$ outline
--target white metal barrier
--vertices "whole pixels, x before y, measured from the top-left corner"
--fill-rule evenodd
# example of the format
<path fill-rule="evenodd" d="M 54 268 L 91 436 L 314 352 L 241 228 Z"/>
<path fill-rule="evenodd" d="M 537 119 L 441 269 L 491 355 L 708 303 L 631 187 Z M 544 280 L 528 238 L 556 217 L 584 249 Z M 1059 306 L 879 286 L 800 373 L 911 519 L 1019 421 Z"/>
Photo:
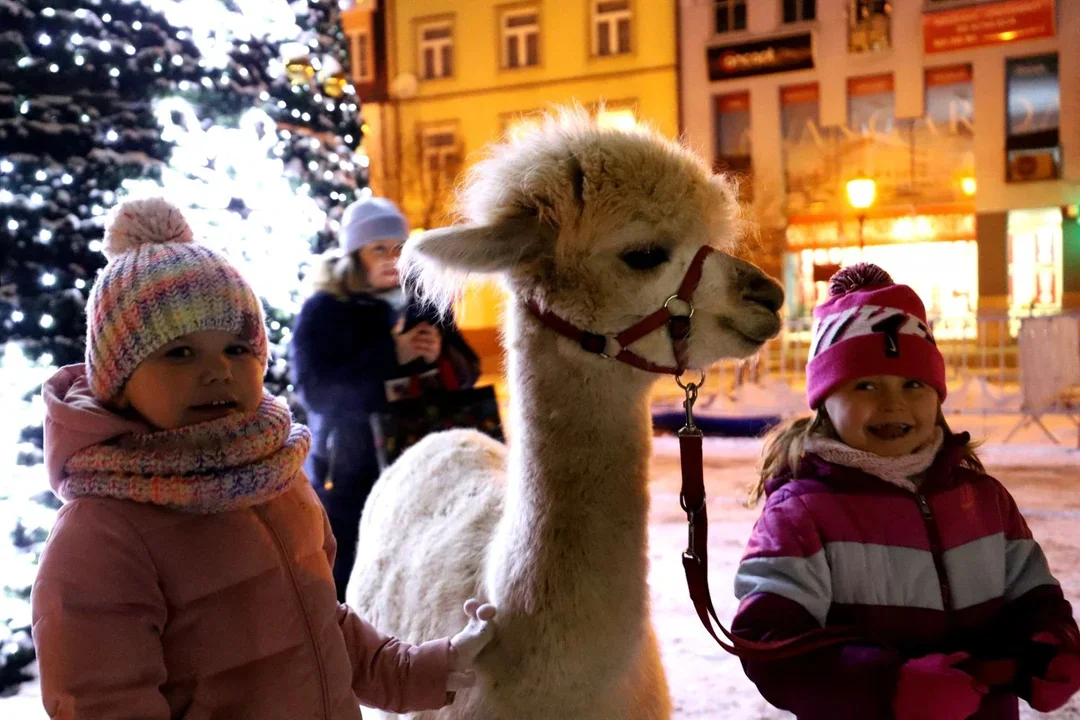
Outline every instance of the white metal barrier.
<path fill-rule="evenodd" d="M 1020 367 L 1021 357 L 1018 339 L 1021 317 L 1001 315 L 957 318 L 929 318 L 938 346 L 945 358 L 950 393 L 945 406 L 948 413 L 1023 414 Z M 709 368 L 699 407 L 737 398 L 741 387 L 747 384 L 776 387 L 780 384 L 799 394 L 805 391 L 805 372 L 810 342 L 812 320 L 808 318 L 788 318 L 780 335 L 769 342 L 752 359 L 741 361 L 722 361 Z M 681 393 L 673 383 L 660 383 L 655 398 L 658 404 L 677 404 L 682 400 Z M 1080 354 L 1080 347 L 1061 351 Z M 1063 314 L 1058 316 L 1080 318 L 1080 314 Z M 1045 362 L 1055 362 L 1051 356 Z"/>

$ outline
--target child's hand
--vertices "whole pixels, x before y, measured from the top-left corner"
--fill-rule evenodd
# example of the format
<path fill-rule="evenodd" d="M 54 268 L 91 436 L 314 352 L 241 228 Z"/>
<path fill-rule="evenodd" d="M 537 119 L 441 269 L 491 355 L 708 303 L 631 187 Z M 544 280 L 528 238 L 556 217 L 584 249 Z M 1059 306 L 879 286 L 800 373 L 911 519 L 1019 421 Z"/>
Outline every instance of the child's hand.
<path fill-rule="evenodd" d="M 967 653 L 959 652 L 947 655 L 938 653 L 908 661 L 900 669 L 893 705 L 895 720 L 965 720 L 977 711 L 988 688 L 974 680 L 970 675 L 954 667 L 970 657 Z M 932 697 L 932 704 L 926 701 Z"/>
<path fill-rule="evenodd" d="M 1066 652 L 1061 652 L 1052 659 L 1043 678 L 1032 677 L 1029 703 L 1032 708 L 1040 712 L 1050 712 L 1061 708 L 1080 688 L 1080 657 Z"/>
<path fill-rule="evenodd" d="M 450 671 L 447 681 L 447 690 L 451 692 L 474 686 L 476 680 L 475 675 L 471 669 L 476 657 L 491 639 L 492 631 L 489 622 L 496 614 L 496 607 L 491 604 L 481 604 L 476 598 L 471 598 L 464 604 L 464 610 L 469 620 L 465 628 L 451 638 Z"/>

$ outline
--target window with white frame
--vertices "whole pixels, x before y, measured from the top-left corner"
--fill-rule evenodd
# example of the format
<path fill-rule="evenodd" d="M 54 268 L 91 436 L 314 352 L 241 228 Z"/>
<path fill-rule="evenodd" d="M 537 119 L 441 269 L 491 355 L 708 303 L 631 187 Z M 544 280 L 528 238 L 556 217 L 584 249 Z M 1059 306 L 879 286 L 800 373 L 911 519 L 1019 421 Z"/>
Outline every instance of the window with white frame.
<path fill-rule="evenodd" d="M 502 61 L 503 67 L 508 69 L 526 67 L 534 67 L 539 65 L 539 12 L 535 9 L 524 9 L 505 12 L 502 17 L 502 46 L 503 54 Z"/>
<path fill-rule="evenodd" d="M 783 23 L 793 23 L 816 20 L 816 0 L 783 0 Z"/>
<path fill-rule="evenodd" d="M 419 54 L 420 76 L 424 79 L 434 79 L 451 77 L 453 73 L 453 26 L 450 20 L 423 23 L 419 27 Z"/>
<path fill-rule="evenodd" d="M 594 54 L 598 56 L 605 56 L 629 53 L 631 49 L 631 32 L 632 12 L 629 0 L 593 0 L 593 22 Z"/>
<path fill-rule="evenodd" d="M 354 83 L 371 83 L 374 79 L 374 72 L 373 49 L 370 32 L 366 30 L 351 32 L 349 37 L 350 45 L 351 75 Z"/>
<path fill-rule="evenodd" d="M 714 8 L 715 24 L 715 32 L 719 34 L 738 31 L 743 31 L 747 29 L 747 15 L 746 0 L 716 0 Z"/>
<path fill-rule="evenodd" d="M 424 174 L 432 192 L 438 194 L 451 187 L 461 167 L 462 154 L 456 126 L 451 124 L 424 127 L 422 131 L 422 139 Z"/>

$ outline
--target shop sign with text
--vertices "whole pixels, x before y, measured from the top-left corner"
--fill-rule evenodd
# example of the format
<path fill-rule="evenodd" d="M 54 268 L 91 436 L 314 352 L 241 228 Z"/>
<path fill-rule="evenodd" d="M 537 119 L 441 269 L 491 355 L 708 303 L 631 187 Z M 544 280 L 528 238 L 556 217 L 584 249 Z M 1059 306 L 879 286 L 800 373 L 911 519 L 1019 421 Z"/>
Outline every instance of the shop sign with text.
<path fill-rule="evenodd" d="M 943 52 L 1054 36 L 1054 0 L 1006 0 L 997 2 L 928 13 L 923 16 L 924 52 L 929 53 Z"/>
<path fill-rule="evenodd" d="M 734 45 L 707 47 L 707 67 L 710 81 L 714 81 L 781 72 L 814 68 L 814 63 L 811 33 L 780 37 Z"/>

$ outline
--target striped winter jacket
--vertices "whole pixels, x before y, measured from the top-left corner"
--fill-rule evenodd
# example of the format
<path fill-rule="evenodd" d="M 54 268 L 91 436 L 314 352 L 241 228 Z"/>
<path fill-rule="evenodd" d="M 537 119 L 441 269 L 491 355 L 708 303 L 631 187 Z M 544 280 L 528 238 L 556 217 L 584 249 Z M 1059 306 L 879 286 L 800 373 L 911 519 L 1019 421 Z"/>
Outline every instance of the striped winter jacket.
<path fill-rule="evenodd" d="M 736 577 L 735 591 L 741 602 L 732 630 L 748 640 L 780 640 L 823 626 L 854 626 L 867 635 L 867 642 L 823 648 L 787 661 L 744 661 L 745 671 L 769 703 L 792 712 L 801 720 L 890 718 L 898 670 L 906 660 L 937 652 L 965 651 L 984 659 L 1023 658 L 1032 634 L 1045 630 L 1072 645 L 1078 634 L 1070 607 L 1008 491 L 995 479 L 960 466 L 967 433 L 948 438 L 916 494 L 854 469 L 831 464 L 812 454 L 803 455 L 798 478 L 777 477 L 766 486 L 767 502 L 754 530 Z M 974 718 L 981 720 L 1017 719 L 1017 695 L 1025 696 L 1032 672 L 1025 672 L 1013 687 L 991 689 Z"/>

